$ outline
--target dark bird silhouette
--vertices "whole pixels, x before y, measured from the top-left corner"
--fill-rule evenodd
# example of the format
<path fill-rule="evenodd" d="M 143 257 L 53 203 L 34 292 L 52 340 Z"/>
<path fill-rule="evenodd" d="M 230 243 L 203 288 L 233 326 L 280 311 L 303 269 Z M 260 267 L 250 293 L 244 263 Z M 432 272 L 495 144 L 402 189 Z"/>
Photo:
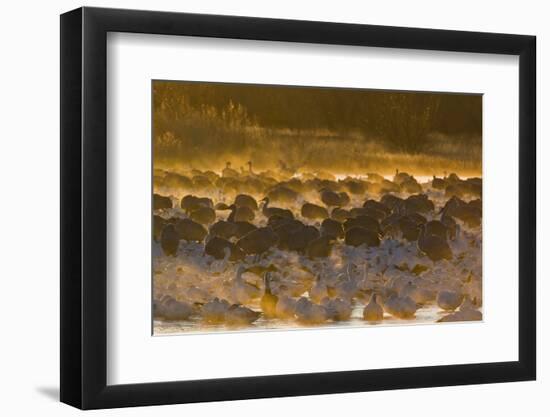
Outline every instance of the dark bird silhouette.
<path fill-rule="evenodd" d="M 455 217 L 467 224 L 470 227 L 477 227 L 481 224 L 482 212 L 481 208 L 477 207 L 476 204 L 470 205 L 457 197 L 453 197 L 449 199 L 441 211 L 443 214 L 443 212 L 447 215 Z"/>
<path fill-rule="evenodd" d="M 329 217 L 327 209 L 323 207 L 310 203 L 304 203 L 301 209 L 301 213 L 302 217 L 315 220 L 318 219 L 325 219 Z"/>
<path fill-rule="evenodd" d="M 392 207 L 388 203 L 394 199 L 398 201 L 402 201 L 401 199 L 390 194 L 387 195 L 383 196 L 381 202 L 376 201 L 371 199 L 365 201 L 363 205 L 364 208 L 369 208 L 374 210 L 384 212 L 388 216 L 391 212 Z"/>
<path fill-rule="evenodd" d="M 420 231 L 417 223 L 407 216 L 401 216 L 397 222 L 398 228 L 401 233 L 402 238 L 410 242 L 417 241 Z"/>
<path fill-rule="evenodd" d="M 234 223 L 236 228 L 234 236 L 238 239 L 242 238 L 242 237 L 251 232 L 257 229 L 257 227 L 249 222 L 238 221 Z"/>
<path fill-rule="evenodd" d="M 232 204 L 229 208 L 230 208 L 231 212 L 227 219 L 230 222 L 252 222 L 255 217 L 254 211 L 247 206 L 242 206 L 238 207 L 236 204 Z"/>
<path fill-rule="evenodd" d="M 163 229 L 166 224 L 166 221 L 161 217 L 157 215 L 153 215 L 153 238 L 155 241 L 159 241 L 160 237 L 161 234 Z"/>
<path fill-rule="evenodd" d="M 161 247 L 166 255 L 176 256 L 179 244 L 180 237 L 173 224 L 167 224 L 163 229 L 160 238 Z"/>
<path fill-rule="evenodd" d="M 154 210 L 163 209 L 168 209 L 172 208 L 172 201 L 169 197 L 160 195 L 155 193 L 154 195 L 153 193 L 153 208 Z"/>
<path fill-rule="evenodd" d="M 262 201 L 264 202 L 264 204 L 262 208 L 262 212 L 265 217 L 269 218 L 276 215 L 276 216 L 289 218 L 292 219 L 294 218 L 293 212 L 288 209 L 284 209 L 276 207 L 269 207 L 270 199 L 269 197 L 265 197 Z"/>
<path fill-rule="evenodd" d="M 219 260 L 227 257 L 231 261 L 238 261 L 244 259 L 245 253 L 233 243 L 227 240 L 220 237 L 214 236 L 206 243 L 205 248 L 205 253 Z"/>
<path fill-rule="evenodd" d="M 321 224 L 320 232 L 322 236 L 332 237 L 335 239 L 344 238 L 344 229 L 342 223 L 339 222 L 333 219 L 325 219 Z"/>
<path fill-rule="evenodd" d="M 234 205 L 237 207 L 246 207 L 254 211 L 258 210 L 258 205 L 256 201 L 252 196 L 245 194 L 240 194 L 235 197 Z"/>
<path fill-rule="evenodd" d="M 334 241 L 334 238 L 331 236 L 321 236 L 309 242 L 306 248 L 306 255 L 310 258 L 322 258 L 329 257 L 331 253 Z"/>
<path fill-rule="evenodd" d="M 202 242 L 206 236 L 207 232 L 206 228 L 202 225 L 190 219 L 180 219 L 174 224 L 175 229 L 179 235 L 179 238 L 186 241 L 191 241 Z"/>
<path fill-rule="evenodd" d="M 298 193 L 291 189 L 287 187 L 279 185 L 269 191 L 267 197 L 272 201 L 280 203 L 294 203 L 298 197 Z"/>
<path fill-rule="evenodd" d="M 357 216 L 359 217 L 351 218 L 346 220 L 343 225 L 344 231 L 347 231 L 354 227 L 361 227 L 372 231 L 380 235 L 381 231 L 379 222 L 375 219 L 371 217 L 367 216 Z"/>
<path fill-rule="evenodd" d="M 332 210 L 331 214 L 331 218 L 342 223 L 346 220 L 351 217 L 353 217 L 350 212 L 348 210 L 337 207 Z"/>
<path fill-rule="evenodd" d="M 446 188 L 447 184 L 447 183 L 444 179 L 440 178 L 437 178 L 434 174 L 432 181 L 432 188 L 440 190 L 444 190 Z"/>
<path fill-rule="evenodd" d="M 343 204 L 341 204 L 341 196 L 337 193 L 329 189 L 325 188 L 320 191 L 320 195 L 321 199 L 322 202 L 329 207 L 336 207 L 343 206 Z"/>
<path fill-rule="evenodd" d="M 442 239 L 446 240 L 449 236 L 449 231 L 448 229 L 441 221 L 437 220 L 430 220 L 432 221 L 428 221 L 425 225 L 425 232 L 427 236 L 432 235 L 440 237 Z"/>
<path fill-rule="evenodd" d="M 243 250 L 247 254 L 260 255 L 270 250 L 277 242 L 277 236 L 271 227 L 262 227 L 264 228 L 259 228 L 248 233 L 237 241 L 237 246 Z"/>
<path fill-rule="evenodd" d="M 293 251 L 303 253 L 308 245 L 311 241 L 317 239 L 320 235 L 318 230 L 313 226 L 308 226 L 304 225 L 289 232 L 283 239 L 279 241 L 279 247 L 284 250 Z"/>
<path fill-rule="evenodd" d="M 213 208 L 213 203 L 211 199 L 204 197 L 200 198 L 196 196 L 192 195 L 186 195 L 181 199 L 180 207 L 188 214 L 194 210 L 198 209 L 202 207 L 208 207 Z"/>
<path fill-rule="evenodd" d="M 443 259 L 451 260 L 453 256 L 452 252 L 446 240 L 434 235 L 426 235 L 426 226 L 424 225 L 419 226 L 420 232 L 417 243 L 417 246 L 420 251 L 425 254 L 434 262 L 439 261 Z"/>
<path fill-rule="evenodd" d="M 217 236 L 223 238 L 227 240 L 236 235 L 236 225 L 232 222 L 220 220 L 209 227 L 209 234 L 212 236 Z"/>
<path fill-rule="evenodd" d="M 238 177 L 239 175 L 237 171 L 231 168 L 231 162 L 226 162 L 226 166 L 222 171 L 222 177 L 227 178 L 231 178 Z"/>
<path fill-rule="evenodd" d="M 193 210 L 190 214 L 190 218 L 194 221 L 203 225 L 209 225 L 216 221 L 216 214 L 214 209 L 210 207 L 203 206 Z"/>
<path fill-rule="evenodd" d="M 433 202 L 429 199 L 427 195 L 423 194 L 416 194 L 408 197 L 405 201 L 405 206 L 408 212 L 424 213 L 428 213 L 434 211 L 434 206 Z"/>
<path fill-rule="evenodd" d="M 361 227 L 356 226 L 346 231 L 345 238 L 345 244 L 356 247 L 365 244 L 369 247 L 376 247 L 380 245 L 380 237 L 378 233 L 372 230 Z"/>
<path fill-rule="evenodd" d="M 403 199 L 392 194 L 386 194 L 381 198 L 380 202 L 385 208 L 387 214 L 389 215 L 391 211 L 393 211 L 397 209 L 404 204 L 404 200 Z M 376 203 L 374 200 L 367 200 L 369 201 L 365 202 L 364 207 L 367 207 L 367 203 L 370 201 L 374 201 Z M 375 208 L 381 209 L 383 209 L 379 206 Z"/>
<path fill-rule="evenodd" d="M 351 194 L 356 195 L 362 195 L 366 192 L 367 188 L 366 184 L 362 181 L 356 180 L 346 180 L 344 183 L 346 188 Z"/>

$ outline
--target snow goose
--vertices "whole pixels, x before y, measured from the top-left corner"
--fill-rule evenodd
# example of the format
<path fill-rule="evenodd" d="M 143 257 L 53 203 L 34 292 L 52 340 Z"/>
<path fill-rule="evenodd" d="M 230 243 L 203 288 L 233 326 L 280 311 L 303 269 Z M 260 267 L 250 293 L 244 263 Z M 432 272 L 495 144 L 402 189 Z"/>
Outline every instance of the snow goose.
<path fill-rule="evenodd" d="M 259 298 L 261 293 L 259 288 L 249 283 L 242 278 L 242 276 L 245 271 L 244 266 L 240 265 L 232 282 L 230 291 L 231 299 L 234 302 L 240 304 L 245 304 L 255 299 Z"/>
<path fill-rule="evenodd" d="M 239 326 L 248 325 L 252 323 L 258 319 L 261 314 L 249 308 L 239 305 L 235 304 L 230 306 L 227 310 L 225 314 L 225 321 L 228 325 L 235 326 Z"/>
<path fill-rule="evenodd" d="M 346 321 L 350 319 L 352 312 L 352 307 L 349 301 L 341 298 L 334 298 L 330 299 L 328 298 L 323 299 L 321 304 L 325 309 L 327 318 L 336 321 Z"/>
<path fill-rule="evenodd" d="M 158 301 L 154 301 L 154 316 L 163 318 L 166 320 L 186 320 L 195 313 L 195 309 L 192 305 L 185 302 L 178 301 L 170 296 L 164 296 Z"/>
<path fill-rule="evenodd" d="M 437 305 L 442 309 L 448 311 L 452 311 L 459 307 L 463 300 L 463 295 L 455 291 L 443 290 L 438 292 L 436 300 Z"/>
<path fill-rule="evenodd" d="M 415 302 L 409 297 L 400 297 L 394 294 L 393 294 L 384 302 L 384 308 L 388 313 L 397 318 L 406 319 L 413 318 L 417 310 L 417 306 Z"/>
<path fill-rule="evenodd" d="M 323 306 L 313 303 L 305 297 L 301 297 L 296 303 L 295 315 L 298 321 L 304 324 L 311 324 L 309 325 L 321 324 L 327 320 L 327 311 Z"/>

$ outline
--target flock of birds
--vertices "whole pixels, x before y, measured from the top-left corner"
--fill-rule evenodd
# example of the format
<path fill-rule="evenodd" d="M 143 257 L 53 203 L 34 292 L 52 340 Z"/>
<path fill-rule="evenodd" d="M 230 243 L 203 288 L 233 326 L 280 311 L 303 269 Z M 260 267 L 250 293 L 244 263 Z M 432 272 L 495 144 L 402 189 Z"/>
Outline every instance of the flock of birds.
<path fill-rule="evenodd" d="M 391 180 L 374 173 L 339 179 L 325 172 L 295 174 L 282 167 L 275 171 L 254 172 L 250 162 L 247 169 L 234 170 L 228 162 L 222 173 L 194 170 L 184 174 L 161 170 L 155 170 L 153 203 L 154 295 L 153 307 L 155 320 L 161 322 L 180 322 L 228 327 L 274 326 L 278 323 L 313 325 L 363 319 L 370 323 L 381 323 L 389 319 L 414 319 L 418 311 L 428 306 L 437 306 L 439 313 L 436 322 L 482 320 L 481 256 L 482 184 L 480 178 L 461 179 L 454 173 L 420 183 L 412 175 L 397 171 Z"/>

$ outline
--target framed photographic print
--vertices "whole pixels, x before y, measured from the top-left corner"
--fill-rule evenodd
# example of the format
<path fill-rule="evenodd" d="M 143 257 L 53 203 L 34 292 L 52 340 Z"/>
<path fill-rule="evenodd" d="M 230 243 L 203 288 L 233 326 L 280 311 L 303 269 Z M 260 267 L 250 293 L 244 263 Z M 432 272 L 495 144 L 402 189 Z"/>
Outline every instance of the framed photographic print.
<path fill-rule="evenodd" d="M 531 380 L 536 376 L 535 36 L 515 35 L 145 11 L 82 8 L 61 15 L 61 401 L 85 409 Z"/>

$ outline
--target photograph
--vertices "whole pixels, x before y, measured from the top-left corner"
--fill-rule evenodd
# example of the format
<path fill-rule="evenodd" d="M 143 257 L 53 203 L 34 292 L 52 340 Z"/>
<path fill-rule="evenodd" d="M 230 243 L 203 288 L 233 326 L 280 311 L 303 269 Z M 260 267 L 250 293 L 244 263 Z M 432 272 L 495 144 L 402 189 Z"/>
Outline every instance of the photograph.
<path fill-rule="evenodd" d="M 392 325 L 482 321 L 482 94 L 243 84 L 152 80 L 152 230 L 153 335 L 351 326 Z"/>

